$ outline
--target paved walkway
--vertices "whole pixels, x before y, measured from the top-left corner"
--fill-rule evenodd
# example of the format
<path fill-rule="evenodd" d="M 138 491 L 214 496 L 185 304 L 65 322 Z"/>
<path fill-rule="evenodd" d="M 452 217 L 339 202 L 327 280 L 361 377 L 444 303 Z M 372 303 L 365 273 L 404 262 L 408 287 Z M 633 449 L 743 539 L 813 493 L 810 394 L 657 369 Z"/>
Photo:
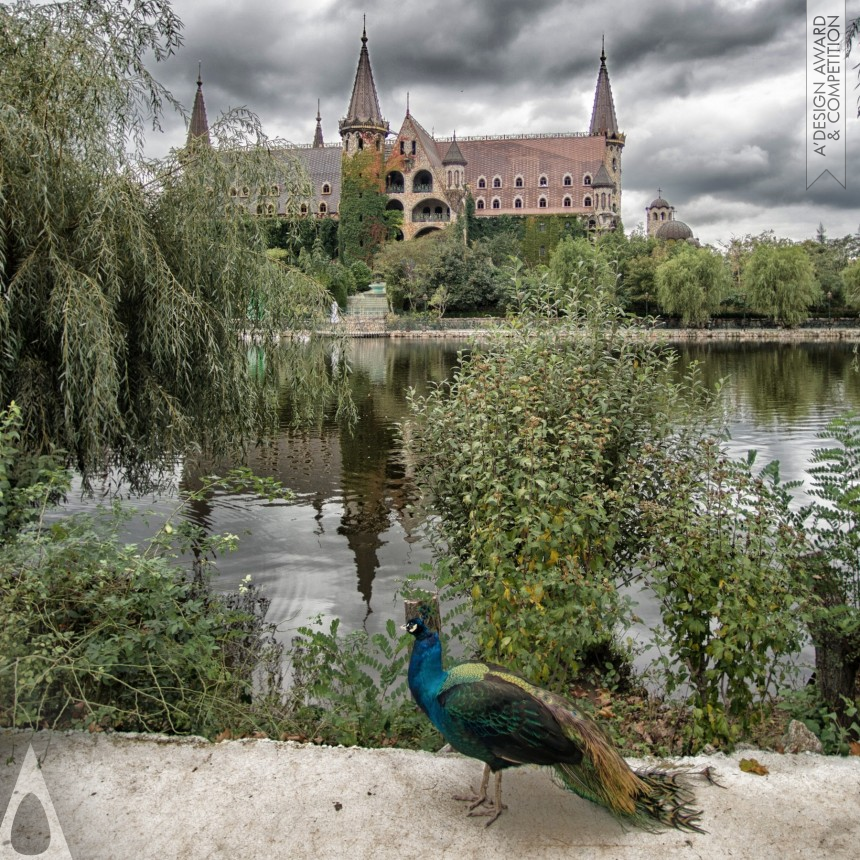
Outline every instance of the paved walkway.
<path fill-rule="evenodd" d="M 722 788 L 697 779 L 696 792 L 707 834 L 627 832 L 604 811 L 557 787 L 546 772 L 523 768 L 505 775 L 505 797 L 510 809 L 488 830 L 480 818 L 468 818 L 451 795 L 478 781 L 481 764 L 453 755 L 435 755 L 399 750 L 325 748 L 259 740 L 213 743 L 126 735 L 0 733 L 0 860 L 45 852 L 48 828 L 53 820 L 51 845 L 41 857 L 85 860 L 244 859 L 248 858 L 416 860 L 423 858 L 593 858 L 621 860 L 632 858 L 735 858 L 828 858 L 857 858 L 860 844 L 860 760 L 758 752 L 684 760 L 694 769 L 710 765 Z M 753 756 L 770 770 L 766 777 L 741 772 L 738 759 Z M 55 816 L 31 798 L 20 802 L 22 791 L 43 798 L 46 788 Z M 42 770 L 26 768 L 29 744 L 42 760 Z M 14 828 L 8 811 L 21 807 Z"/>

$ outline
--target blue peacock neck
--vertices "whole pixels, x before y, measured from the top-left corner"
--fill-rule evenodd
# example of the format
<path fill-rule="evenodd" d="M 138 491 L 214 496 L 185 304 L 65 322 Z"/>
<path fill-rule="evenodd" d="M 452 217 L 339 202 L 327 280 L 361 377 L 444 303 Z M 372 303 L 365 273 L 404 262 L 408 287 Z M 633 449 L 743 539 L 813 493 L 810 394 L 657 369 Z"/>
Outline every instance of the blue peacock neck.
<path fill-rule="evenodd" d="M 414 642 L 408 670 L 408 684 L 413 696 L 424 711 L 433 718 L 431 714 L 439 691 L 447 676 L 442 667 L 442 656 L 441 645 L 438 634 L 425 630 Z"/>

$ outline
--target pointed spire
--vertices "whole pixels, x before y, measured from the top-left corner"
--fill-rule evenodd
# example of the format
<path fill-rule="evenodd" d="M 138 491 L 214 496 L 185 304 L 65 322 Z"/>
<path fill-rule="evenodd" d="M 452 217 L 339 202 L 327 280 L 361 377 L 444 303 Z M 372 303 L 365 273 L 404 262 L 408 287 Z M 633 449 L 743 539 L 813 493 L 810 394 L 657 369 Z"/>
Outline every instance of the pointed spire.
<path fill-rule="evenodd" d="M 321 125 L 320 102 L 318 98 L 318 108 L 316 118 L 316 127 L 313 142 L 313 148 L 324 148 L 324 143 Z"/>
<path fill-rule="evenodd" d="M 602 134 L 613 137 L 618 135 L 618 127 L 606 63 L 605 43 L 602 39 L 601 59 L 596 88 L 590 130 L 590 134 Z"/>
<path fill-rule="evenodd" d="M 367 46 L 366 23 L 361 37 L 362 45 L 352 95 L 345 119 L 341 121 L 340 125 L 342 133 L 347 127 L 358 125 L 388 131 L 388 125 L 382 116 L 370 63 Z"/>
<path fill-rule="evenodd" d="M 190 121 L 186 146 L 189 145 L 194 141 L 207 145 L 211 145 L 205 106 L 202 88 L 202 62 L 198 62 L 198 67 L 197 88 Z"/>

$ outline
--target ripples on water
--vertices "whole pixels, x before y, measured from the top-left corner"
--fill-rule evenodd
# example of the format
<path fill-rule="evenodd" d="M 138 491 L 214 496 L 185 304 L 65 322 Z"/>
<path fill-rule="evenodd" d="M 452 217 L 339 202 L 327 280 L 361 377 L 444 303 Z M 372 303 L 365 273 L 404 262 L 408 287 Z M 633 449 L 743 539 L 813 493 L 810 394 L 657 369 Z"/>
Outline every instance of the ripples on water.
<path fill-rule="evenodd" d="M 290 504 L 269 504 L 223 493 L 191 505 L 187 516 L 212 532 L 231 532 L 241 536 L 239 551 L 218 561 L 218 584 L 234 589 L 248 573 L 272 601 L 269 618 L 279 623 L 285 637 L 313 616 L 342 619 L 344 629 L 382 630 L 388 617 L 401 618 L 402 606 L 395 597 L 399 582 L 432 558 L 423 538 L 423 524 L 409 511 L 416 494 L 397 443 L 396 424 L 407 415 L 406 389 L 413 386 L 419 391 L 449 376 L 466 342 L 392 339 L 359 339 L 350 343 L 351 385 L 360 420 L 352 432 L 330 412 L 317 430 L 303 432 L 290 427 L 287 415 L 277 439 L 253 452 L 249 464 L 259 475 L 276 477 L 297 494 Z M 815 435 L 844 408 L 860 406 L 860 375 L 854 370 L 851 344 L 766 344 L 681 345 L 679 373 L 693 360 L 700 361 L 704 380 L 711 385 L 723 378 L 731 435 L 729 450 L 736 457 L 756 448 L 760 465 L 778 458 L 784 479 L 802 478 L 813 449 L 822 444 Z M 162 498 L 142 501 L 160 516 L 173 507 L 175 500 Z M 642 604 L 639 613 L 649 622 L 656 614 L 656 606 Z M 153 530 L 138 524 L 132 537 L 143 538 Z"/>

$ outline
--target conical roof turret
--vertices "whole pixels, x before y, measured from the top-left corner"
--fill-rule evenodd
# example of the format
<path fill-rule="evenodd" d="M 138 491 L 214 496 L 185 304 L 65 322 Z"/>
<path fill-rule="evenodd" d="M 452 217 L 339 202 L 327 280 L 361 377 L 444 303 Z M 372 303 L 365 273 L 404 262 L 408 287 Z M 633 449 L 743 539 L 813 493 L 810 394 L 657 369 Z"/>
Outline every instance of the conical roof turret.
<path fill-rule="evenodd" d="M 442 165 L 447 165 L 451 164 L 456 165 L 461 165 L 465 166 L 467 162 L 457 142 L 455 133 L 452 141 L 445 155 L 442 160 Z"/>
<path fill-rule="evenodd" d="M 619 132 L 606 62 L 605 50 L 602 45 L 600 66 L 596 88 L 590 128 L 590 134 L 602 134 L 608 137 L 617 137 Z"/>
<path fill-rule="evenodd" d="M 318 108 L 316 118 L 316 127 L 313 140 L 313 148 L 323 148 L 324 144 L 321 123 L 320 104 L 318 99 Z"/>
<path fill-rule="evenodd" d="M 389 126 L 382 116 L 371 67 L 367 45 L 368 40 L 365 27 L 361 36 L 362 45 L 351 98 L 346 116 L 339 122 L 341 134 L 353 128 L 375 129 L 387 133 Z"/>
<path fill-rule="evenodd" d="M 202 86 L 201 64 L 199 64 L 198 69 L 197 89 L 194 102 L 188 131 L 187 146 L 195 142 L 199 144 L 211 145 Z"/>

